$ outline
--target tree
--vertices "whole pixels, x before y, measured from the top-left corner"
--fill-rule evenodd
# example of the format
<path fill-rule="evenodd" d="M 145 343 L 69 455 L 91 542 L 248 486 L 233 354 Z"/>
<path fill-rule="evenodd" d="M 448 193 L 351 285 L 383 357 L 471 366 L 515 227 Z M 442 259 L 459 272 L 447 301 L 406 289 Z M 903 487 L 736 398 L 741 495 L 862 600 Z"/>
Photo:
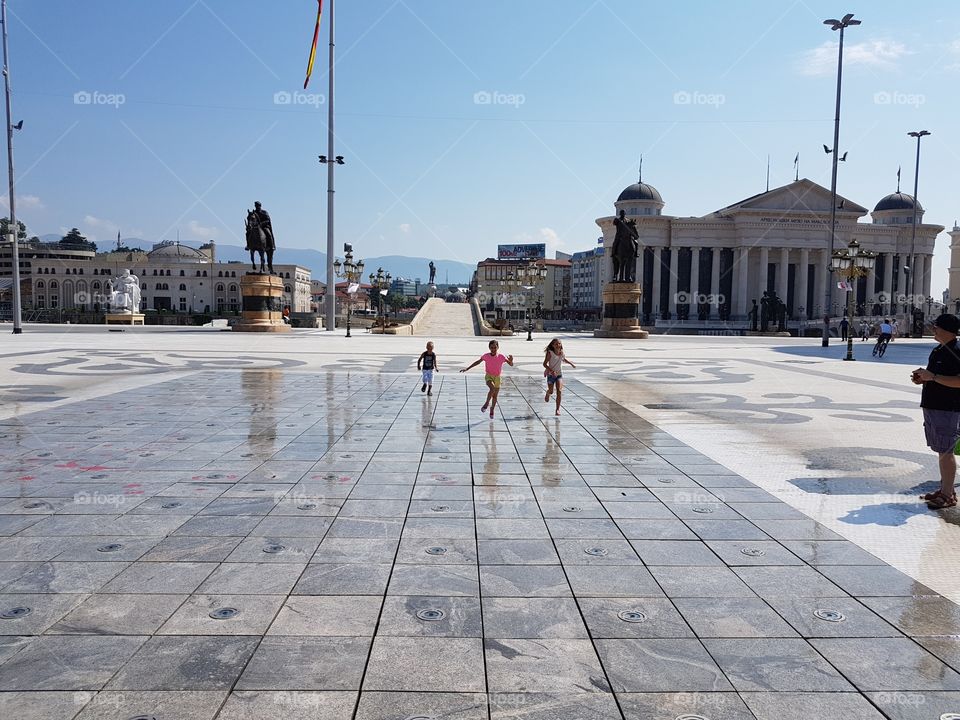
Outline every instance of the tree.
<path fill-rule="evenodd" d="M 96 244 L 88 240 L 80 232 L 77 228 L 73 228 L 60 240 L 59 245 L 72 248 L 96 251 Z"/>
<path fill-rule="evenodd" d="M 9 217 L 0 218 L 0 241 L 4 242 L 8 241 L 9 227 L 10 222 Z M 18 230 L 17 235 L 19 240 L 24 240 L 27 236 L 26 228 L 23 222 L 18 220 L 17 222 Z"/>
<path fill-rule="evenodd" d="M 386 298 L 386 304 L 394 311 L 395 317 L 398 313 L 398 312 L 406 306 L 407 299 L 405 295 L 395 292 L 391 292 Z"/>

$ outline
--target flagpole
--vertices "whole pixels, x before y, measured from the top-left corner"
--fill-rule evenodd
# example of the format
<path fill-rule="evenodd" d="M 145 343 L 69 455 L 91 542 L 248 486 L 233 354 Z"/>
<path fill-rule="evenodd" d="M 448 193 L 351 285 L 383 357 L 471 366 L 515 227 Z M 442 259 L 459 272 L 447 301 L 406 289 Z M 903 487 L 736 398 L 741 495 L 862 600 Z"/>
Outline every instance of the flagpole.
<path fill-rule="evenodd" d="M 2 22 L 3 66 L 3 72 L 5 83 L 5 100 L 7 131 L 9 208 L 8 238 L 12 238 L 12 267 L 13 281 L 12 294 L 13 334 L 21 334 L 21 298 L 19 256 L 19 227 L 16 219 L 15 202 L 15 183 L 13 145 L 13 133 L 10 76 L 10 71 L 8 53 L 8 44 L 6 0 L 2 0 L 0 4 L 0 22 Z"/>
<path fill-rule="evenodd" d="M 334 148 L 334 100 L 335 84 L 334 80 L 335 32 L 334 0 L 329 0 L 329 60 L 328 125 L 327 180 L 328 184 L 327 197 L 327 267 L 326 278 L 327 286 L 326 331 L 335 331 L 336 299 L 336 282 L 334 268 L 334 199 L 335 195 L 334 178 L 335 159 Z"/>

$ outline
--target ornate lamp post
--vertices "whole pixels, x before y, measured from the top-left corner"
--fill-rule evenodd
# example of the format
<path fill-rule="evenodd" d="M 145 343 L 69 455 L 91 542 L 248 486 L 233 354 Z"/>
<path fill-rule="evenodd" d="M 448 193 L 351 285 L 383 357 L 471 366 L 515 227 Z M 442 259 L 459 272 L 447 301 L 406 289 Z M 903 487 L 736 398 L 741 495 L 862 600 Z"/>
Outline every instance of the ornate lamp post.
<path fill-rule="evenodd" d="M 847 340 L 847 353 L 844 361 L 854 361 L 853 350 L 853 330 L 852 325 L 856 295 L 855 282 L 858 278 L 867 276 L 874 267 L 877 255 L 871 251 L 861 251 L 857 239 L 852 239 L 847 249 L 833 252 L 831 263 L 831 271 L 845 277 L 848 284 L 847 295 L 847 319 L 848 323 Z"/>
<path fill-rule="evenodd" d="M 384 274 L 384 268 L 380 267 L 376 274 L 371 273 L 369 276 L 370 287 L 377 290 L 378 310 L 379 319 L 382 324 L 384 331 L 386 327 L 386 318 L 383 312 L 383 295 L 382 291 L 390 286 L 392 280 L 390 273 Z"/>
<path fill-rule="evenodd" d="M 351 299 L 350 285 L 360 282 L 364 268 L 364 260 L 354 263 L 353 259 L 352 245 L 348 243 L 344 243 L 344 249 L 345 257 L 342 263 L 338 257 L 333 264 L 336 277 L 347 280 L 347 304 L 346 327 L 346 337 L 351 337 L 351 325 L 350 327 L 352 297 Z M 335 285 L 333 290 L 335 295 Z"/>
<path fill-rule="evenodd" d="M 862 21 L 853 19 L 853 13 L 848 13 L 840 19 L 829 19 L 822 22 L 834 31 L 839 30 L 839 45 L 836 92 L 833 148 L 827 152 L 832 152 L 831 199 L 831 203 L 829 247 L 831 254 L 834 254 L 836 234 L 837 178 L 839 155 L 839 138 L 841 102 L 843 49 L 844 45 L 844 30 L 849 27 L 860 25 Z M 828 314 L 831 310 L 833 303 L 832 297 L 833 285 L 833 278 L 827 278 L 827 287 L 826 306 Z M 823 326 L 822 347 L 829 347 L 829 319 Z"/>
<path fill-rule="evenodd" d="M 533 284 L 525 286 L 525 289 L 531 290 L 537 287 L 541 287 L 541 290 L 547 274 L 547 270 L 545 266 L 536 264 L 530 264 L 525 270 L 525 277 Z M 533 341 L 532 334 L 533 315 L 531 312 L 529 300 L 527 303 L 527 326 L 528 334 L 527 341 Z"/>

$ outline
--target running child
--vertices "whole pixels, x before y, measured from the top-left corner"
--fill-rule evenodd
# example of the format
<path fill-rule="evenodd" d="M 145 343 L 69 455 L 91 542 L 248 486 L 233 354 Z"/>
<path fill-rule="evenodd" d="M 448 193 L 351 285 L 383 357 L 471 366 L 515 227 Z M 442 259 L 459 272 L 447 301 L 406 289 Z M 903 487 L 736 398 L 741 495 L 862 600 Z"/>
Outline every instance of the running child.
<path fill-rule="evenodd" d="M 417 369 L 422 371 L 422 383 L 421 392 L 426 391 L 427 395 L 432 395 L 432 382 L 434 372 L 439 372 L 436 355 L 434 351 L 434 342 L 427 342 L 425 350 L 418 359 Z"/>
<path fill-rule="evenodd" d="M 490 351 L 466 368 L 462 368 L 459 372 L 464 373 L 483 362 L 485 366 L 485 382 L 488 388 L 487 398 L 480 412 L 485 412 L 489 406 L 490 419 L 494 417 L 494 411 L 501 384 L 501 375 L 503 363 L 509 364 L 512 368 L 514 364 L 512 355 L 504 356 L 498 353 L 499 343 L 495 340 L 491 340 L 488 345 Z"/>
<path fill-rule="evenodd" d="M 572 367 L 577 367 L 566 358 L 563 349 L 562 343 L 559 338 L 554 338 L 546 348 L 543 365 L 545 369 L 544 373 L 547 379 L 547 390 L 544 401 L 549 402 L 552 393 L 556 391 L 556 415 L 560 415 L 562 388 L 562 364 L 565 362 Z"/>

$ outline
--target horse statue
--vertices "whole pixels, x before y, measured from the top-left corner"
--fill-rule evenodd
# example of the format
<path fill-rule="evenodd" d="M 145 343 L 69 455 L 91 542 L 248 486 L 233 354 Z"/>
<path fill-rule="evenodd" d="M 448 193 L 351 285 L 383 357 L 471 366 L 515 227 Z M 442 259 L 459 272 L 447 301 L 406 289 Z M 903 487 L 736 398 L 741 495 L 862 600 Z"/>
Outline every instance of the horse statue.
<path fill-rule="evenodd" d="M 636 226 L 636 220 L 625 220 L 625 212 L 621 210 L 618 217 L 613 220 L 616 230 L 615 238 L 611 250 L 613 265 L 613 275 L 612 282 L 636 283 L 636 264 L 639 248 L 639 233 Z"/>
<path fill-rule="evenodd" d="M 250 258 L 253 271 L 257 273 L 258 269 L 254 256 L 255 252 L 259 253 L 260 259 L 259 273 L 265 272 L 274 273 L 272 262 L 275 246 L 272 230 L 269 224 L 269 219 L 264 222 L 258 210 L 248 211 L 245 226 L 246 250 L 250 251 Z"/>

